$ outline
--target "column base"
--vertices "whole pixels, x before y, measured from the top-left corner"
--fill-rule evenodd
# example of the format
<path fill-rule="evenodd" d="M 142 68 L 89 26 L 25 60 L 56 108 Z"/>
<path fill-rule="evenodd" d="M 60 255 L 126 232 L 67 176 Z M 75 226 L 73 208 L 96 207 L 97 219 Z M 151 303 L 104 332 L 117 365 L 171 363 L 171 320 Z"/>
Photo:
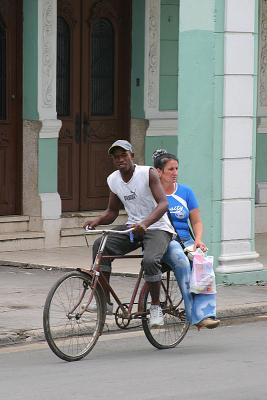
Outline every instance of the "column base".
<path fill-rule="evenodd" d="M 255 251 L 247 253 L 226 255 L 221 255 L 218 259 L 219 264 L 216 270 L 217 273 L 236 273 L 252 271 L 256 271 L 263 270 L 263 264 L 262 264 L 256 260 L 260 255 Z"/>
<path fill-rule="evenodd" d="M 258 284 L 267 283 L 267 269 L 265 269 L 258 271 L 254 271 L 230 273 L 225 274 L 216 272 L 216 283 L 219 284 L 229 285 L 254 284 Z"/>
<path fill-rule="evenodd" d="M 58 193 L 41 193 L 40 195 L 41 203 L 41 207 L 43 223 L 43 229 L 45 232 L 45 248 L 52 248 L 60 246 L 60 241 L 61 219 L 61 201 L 60 197 Z"/>

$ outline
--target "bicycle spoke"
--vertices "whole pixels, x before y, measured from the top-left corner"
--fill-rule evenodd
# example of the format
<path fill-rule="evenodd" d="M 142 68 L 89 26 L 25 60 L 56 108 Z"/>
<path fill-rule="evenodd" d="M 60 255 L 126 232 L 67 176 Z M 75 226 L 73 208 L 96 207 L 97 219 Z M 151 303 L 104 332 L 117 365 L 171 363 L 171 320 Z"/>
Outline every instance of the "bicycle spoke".
<path fill-rule="evenodd" d="M 102 299 L 97 289 L 93 298 L 97 307 L 95 312 L 84 311 L 81 304 L 87 304 L 87 300 L 91 291 L 89 283 L 90 277 L 78 272 L 72 272 L 59 281 L 51 290 L 47 299 L 44 311 L 44 328 L 47 341 L 54 353 L 65 360 L 70 361 L 79 359 L 85 356 L 93 347 L 97 340 L 100 333 L 101 333 L 104 321 L 104 316 Z"/>
<path fill-rule="evenodd" d="M 181 294 L 175 278 L 172 274 L 170 274 L 163 278 L 163 282 L 160 294 L 160 304 L 161 302 L 164 318 L 164 325 L 160 327 L 155 327 L 151 328 L 149 325 L 149 317 L 142 320 L 143 328 L 146 335 L 151 344 L 160 349 L 174 347 L 183 339 L 187 332 L 189 325 L 186 321 L 181 319 L 179 310 L 183 308 L 183 306 Z M 151 301 L 148 289 L 144 299 L 144 311 L 149 310 Z"/>

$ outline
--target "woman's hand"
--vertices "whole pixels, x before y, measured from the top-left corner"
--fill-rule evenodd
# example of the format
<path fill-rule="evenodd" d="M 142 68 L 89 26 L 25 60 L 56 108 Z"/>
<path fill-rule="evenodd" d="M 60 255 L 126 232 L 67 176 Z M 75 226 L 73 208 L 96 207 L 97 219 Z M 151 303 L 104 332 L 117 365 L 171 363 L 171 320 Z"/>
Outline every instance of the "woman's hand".
<path fill-rule="evenodd" d="M 195 252 L 197 248 L 199 248 L 204 252 L 206 252 L 208 250 L 206 244 L 199 240 L 195 240 L 194 246 L 194 250 Z"/>

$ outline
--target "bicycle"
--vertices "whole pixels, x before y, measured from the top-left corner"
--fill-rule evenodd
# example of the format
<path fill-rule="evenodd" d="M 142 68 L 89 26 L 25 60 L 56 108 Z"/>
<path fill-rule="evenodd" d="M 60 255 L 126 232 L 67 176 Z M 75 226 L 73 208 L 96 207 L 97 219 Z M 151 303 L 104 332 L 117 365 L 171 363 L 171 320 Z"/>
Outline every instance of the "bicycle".
<path fill-rule="evenodd" d="M 103 331 L 106 315 L 107 302 L 105 293 L 108 290 L 118 306 L 115 315 L 115 321 L 117 326 L 122 329 L 127 329 L 132 320 L 141 320 L 143 330 L 150 343 L 158 349 L 166 349 L 175 347 L 183 340 L 189 328 L 189 324 L 186 320 L 184 309 L 182 305 L 183 300 L 175 278 L 170 269 L 167 265 L 162 265 L 162 278 L 160 294 L 160 303 L 164 317 L 164 326 L 150 328 L 149 323 L 150 293 L 145 281 L 141 287 L 137 304 L 135 301 L 143 275 L 143 267 L 141 266 L 129 303 L 123 303 L 100 271 L 99 265 L 102 258 L 142 258 L 142 255 L 111 256 L 104 256 L 103 252 L 109 233 L 128 234 L 133 231 L 133 227 L 124 231 L 110 230 L 99 230 L 87 231 L 86 234 L 94 233 L 102 233 L 101 242 L 96 257 L 91 269 L 79 269 L 66 274 L 57 281 L 49 292 L 45 303 L 43 315 L 43 324 L 45 337 L 50 348 L 58 357 L 66 361 L 77 361 L 84 357 L 92 350 Z M 90 311 L 89 304 L 94 304 L 94 311 Z M 134 305 L 137 305 L 137 311 L 133 310 Z"/>

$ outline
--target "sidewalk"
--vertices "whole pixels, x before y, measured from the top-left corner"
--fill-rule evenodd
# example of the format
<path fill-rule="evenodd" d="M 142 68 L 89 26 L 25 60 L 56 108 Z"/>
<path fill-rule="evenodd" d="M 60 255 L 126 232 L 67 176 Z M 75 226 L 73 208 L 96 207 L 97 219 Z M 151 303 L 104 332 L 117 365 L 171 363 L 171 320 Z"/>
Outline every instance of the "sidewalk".
<path fill-rule="evenodd" d="M 85 247 L 65 247 L 49 249 L 31 250 L 4 252 L 0 252 L 0 265 L 25 267 L 32 268 L 57 268 L 65 270 L 81 267 L 89 267 L 91 260 L 92 248 L 84 246 Z M 113 264 L 113 273 L 124 274 L 134 274 L 138 273 L 139 267 L 139 261 L 137 260 L 116 260 Z M 256 234 L 256 250 L 260 256 L 257 261 L 261 262 L 267 269 L 267 234 Z M 135 251 L 131 254 L 140 254 L 140 250 Z"/>
<path fill-rule="evenodd" d="M 43 339 L 42 320 L 43 307 L 48 291 L 57 279 L 67 271 L 79 267 L 89 267 L 91 256 L 90 249 L 83 247 L 74 247 L 72 248 L 64 248 L 44 250 L 37 250 L 0 253 L 0 345 L 4 345 Z M 267 314 L 267 284 L 262 286 L 252 285 L 236 285 L 232 286 L 218 285 L 217 306 L 217 313 L 219 318 L 230 323 L 240 319 L 246 321 L 260 315 Z M 139 259 L 129 259 L 127 260 L 116 260 L 113 264 L 113 286 L 125 302 L 129 301 L 129 294 L 135 282 L 134 277 L 139 269 Z M 105 332 L 117 329 L 113 317 L 107 317 Z"/>

